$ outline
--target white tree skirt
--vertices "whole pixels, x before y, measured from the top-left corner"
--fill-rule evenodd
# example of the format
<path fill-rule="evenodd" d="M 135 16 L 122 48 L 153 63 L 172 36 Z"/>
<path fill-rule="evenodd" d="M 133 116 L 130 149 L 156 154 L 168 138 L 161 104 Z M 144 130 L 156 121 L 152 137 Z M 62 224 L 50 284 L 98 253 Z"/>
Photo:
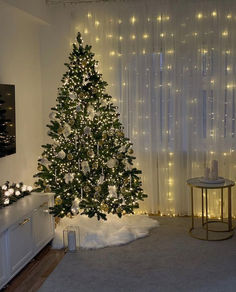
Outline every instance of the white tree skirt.
<path fill-rule="evenodd" d="M 55 232 L 55 237 L 53 241 L 53 249 L 59 249 L 63 248 L 63 230 L 68 226 L 79 226 L 80 232 L 80 247 L 89 249 L 90 248 L 100 248 L 108 246 L 121 245 L 142 237 L 147 236 L 151 228 L 159 226 L 159 224 L 157 220 L 152 219 L 145 215 L 125 215 L 120 218 L 116 215 L 112 215 L 108 214 L 107 217 L 107 221 L 102 220 L 98 221 L 95 217 L 91 218 L 84 216 L 79 215 L 71 219 L 67 218 L 63 218 L 57 226 Z"/>

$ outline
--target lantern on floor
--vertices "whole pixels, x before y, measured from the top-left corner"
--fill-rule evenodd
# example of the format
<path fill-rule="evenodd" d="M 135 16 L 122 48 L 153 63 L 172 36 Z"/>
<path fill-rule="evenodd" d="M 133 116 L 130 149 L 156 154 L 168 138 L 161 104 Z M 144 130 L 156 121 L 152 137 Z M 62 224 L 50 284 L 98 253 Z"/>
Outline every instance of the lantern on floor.
<path fill-rule="evenodd" d="M 69 252 L 74 252 L 78 250 L 80 245 L 80 231 L 78 226 L 67 226 L 63 231 L 63 242 L 64 248 L 67 248 Z"/>

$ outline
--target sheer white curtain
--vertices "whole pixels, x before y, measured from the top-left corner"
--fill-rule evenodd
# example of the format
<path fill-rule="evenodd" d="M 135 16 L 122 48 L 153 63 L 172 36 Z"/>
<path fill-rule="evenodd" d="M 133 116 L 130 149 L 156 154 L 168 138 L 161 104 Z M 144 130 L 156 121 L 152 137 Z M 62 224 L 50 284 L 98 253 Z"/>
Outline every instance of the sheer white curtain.
<path fill-rule="evenodd" d="M 95 56 L 100 62 L 100 70 L 109 85 L 108 89 L 119 109 L 126 132 L 134 144 L 138 167 L 143 171 L 143 186 L 149 197 L 142 205 L 140 210 L 145 212 L 182 215 L 189 213 L 189 191 L 186 185 L 186 178 L 203 175 L 204 167 L 213 159 L 219 160 L 219 175 L 236 180 L 236 156 L 235 152 L 236 140 L 235 116 L 236 112 L 235 80 L 236 66 L 236 1 L 232 0 L 150 0 L 148 1 L 138 1 L 86 4 L 73 7 L 73 38 L 77 30 L 81 32 L 85 42 L 92 45 Z M 218 217 L 220 205 L 217 191 L 210 195 L 210 214 Z M 200 197 L 196 197 L 196 211 L 200 212 Z M 236 204 L 234 204 L 234 213 L 236 216 Z"/>

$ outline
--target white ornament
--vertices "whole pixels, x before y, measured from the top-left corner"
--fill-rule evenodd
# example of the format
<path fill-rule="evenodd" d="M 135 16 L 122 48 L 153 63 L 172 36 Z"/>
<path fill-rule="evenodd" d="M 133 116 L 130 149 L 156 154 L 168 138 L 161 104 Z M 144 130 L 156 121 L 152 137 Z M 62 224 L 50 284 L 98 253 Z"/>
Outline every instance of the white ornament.
<path fill-rule="evenodd" d="M 111 160 L 107 160 L 109 161 L 106 163 L 109 168 L 114 168 L 117 164 L 117 160 L 113 158 L 109 159 Z"/>
<path fill-rule="evenodd" d="M 9 204 L 10 200 L 8 198 L 4 200 L 4 204 L 7 205 Z"/>
<path fill-rule="evenodd" d="M 16 191 L 15 194 L 17 196 L 19 196 L 21 194 L 20 191 Z"/>
<path fill-rule="evenodd" d="M 40 159 L 39 163 L 47 168 L 51 165 L 51 163 L 47 158 L 43 158 L 41 159 Z"/>
<path fill-rule="evenodd" d="M 104 175 L 101 175 L 98 181 L 98 183 L 99 185 L 103 184 L 104 180 Z"/>
<path fill-rule="evenodd" d="M 71 210 L 73 214 L 73 215 L 77 215 L 79 211 L 79 205 L 80 201 L 77 197 L 73 202 L 72 205 Z"/>
<path fill-rule="evenodd" d="M 33 190 L 32 186 L 27 186 L 27 191 L 31 192 Z"/>
<path fill-rule="evenodd" d="M 117 197 L 116 186 L 108 186 L 109 194 L 109 196 L 113 197 Z"/>
<path fill-rule="evenodd" d="M 91 105 L 89 105 L 87 109 L 87 113 L 88 113 L 89 120 L 93 120 L 95 115 L 95 111 L 93 106 Z"/>
<path fill-rule="evenodd" d="M 10 195 L 10 193 L 11 192 L 7 191 L 3 194 L 7 197 L 11 196 Z"/>
<path fill-rule="evenodd" d="M 66 124 L 64 126 L 63 132 L 62 132 L 64 137 L 67 138 L 71 133 L 71 129 L 70 125 Z"/>
<path fill-rule="evenodd" d="M 23 185 L 21 189 L 22 192 L 25 192 L 27 190 L 27 186 L 25 185 Z"/>
<path fill-rule="evenodd" d="M 81 164 L 82 171 L 86 176 L 87 172 L 90 172 L 90 168 L 88 162 L 86 161 L 82 161 Z"/>
<path fill-rule="evenodd" d="M 72 100 L 75 100 L 77 98 L 77 94 L 75 92 L 71 92 L 70 91 L 69 96 Z"/>
<path fill-rule="evenodd" d="M 71 173 L 67 173 L 66 175 L 65 173 L 64 179 L 67 185 L 70 181 L 71 183 L 74 179 L 74 175 L 76 174 Z"/>
<path fill-rule="evenodd" d="M 2 188 L 2 190 L 7 190 L 7 186 L 5 185 L 3 185 Z"/>
<path fill-rule="evenodd" d="M 11 188 L 8 190 L 9 192 L 11 196 L 14 192 L 14 189 Z"/>
<path fill-rule="evenodd" d="M 56 113 L 55 112 L 51 112 L 49 115 L 50 120 L 54 121 L 57 120 L 56 117 Z"/>
<path fill-rule="evenodd" d="M 66 155 L 64 151 L 62 149 L 57 155 L 58 158 L 63 159 L 67 156 Z"/>

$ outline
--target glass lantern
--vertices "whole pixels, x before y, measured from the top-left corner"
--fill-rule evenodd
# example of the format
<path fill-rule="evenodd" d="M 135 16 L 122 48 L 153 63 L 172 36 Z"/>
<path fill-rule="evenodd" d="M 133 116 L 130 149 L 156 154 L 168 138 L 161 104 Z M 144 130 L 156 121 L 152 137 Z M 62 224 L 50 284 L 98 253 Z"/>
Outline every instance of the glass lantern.
<path fill-rule="evenodd" d="M 80 245 L 80 231 L 78 226 L 67 226 L 63 231 L 63 242 L 64 248 L 71 252 L 75 252 L 79 249 Z"/>

